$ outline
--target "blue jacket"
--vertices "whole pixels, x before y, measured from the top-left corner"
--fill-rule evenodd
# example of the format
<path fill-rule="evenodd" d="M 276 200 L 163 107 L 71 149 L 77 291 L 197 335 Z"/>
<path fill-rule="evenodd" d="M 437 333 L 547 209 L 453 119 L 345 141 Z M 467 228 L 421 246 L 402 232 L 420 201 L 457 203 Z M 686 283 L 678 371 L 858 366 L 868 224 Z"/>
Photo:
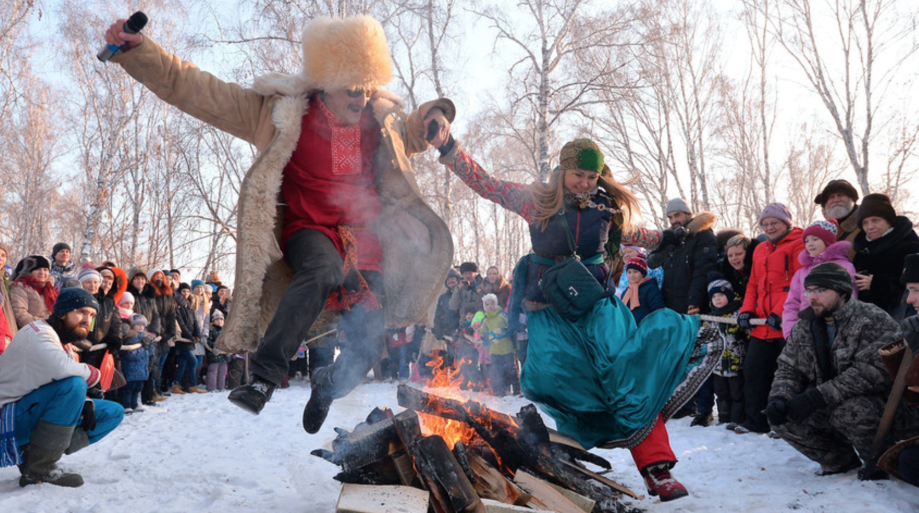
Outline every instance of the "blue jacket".
<path fill-rule="evenodd" d="M 120 351 L 121 369 L 126 381 L 146 381 L 149 376 L 149 361 L 151 354 L 147 348 L 143 346 L 135 350 L 128 351 L 124 350 Z M 124 341 L 126 346 L 143 342 L 143 335 L 140 334 Z"/>
<path fill-rule="evenodd" d="M 637 325 L 648 315 L 652 312 L 661 309 L 665 307 L 662 294 L 655 279 L 650 279 L 639 284 L 639 299 L 640 307 L 630 310 L 635 320 Z"/>

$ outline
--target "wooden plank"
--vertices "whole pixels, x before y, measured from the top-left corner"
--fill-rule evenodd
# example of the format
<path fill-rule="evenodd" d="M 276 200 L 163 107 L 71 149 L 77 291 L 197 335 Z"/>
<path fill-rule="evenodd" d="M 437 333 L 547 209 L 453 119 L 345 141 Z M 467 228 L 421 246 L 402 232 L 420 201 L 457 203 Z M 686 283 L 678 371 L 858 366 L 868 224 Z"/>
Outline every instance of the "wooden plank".
<path fill-rule="evenodd" d="M 626 487 L 606 477 L 586 469 L 567 462 L 564 462 L 568 467 L 580 473 L 605 485 L 629 496 L 639 501 L 639 497 L 637 494 Z"/>
<path fill-rule="evenodd" d="M 406 486 L 382 486 L 351 484 L 344 484 L 336 508 L 336 513 L 427 513 L 430 506 L 430 495 L 428 491 Z"/>
<path fill-rule="evenodd" d="M 533 499 L 544 505 L 547 510 L 557 513 L 584 513 L 584 510 L 577 504 L 546 482 L 523 470 L 519 470 L 514 478 L 514 482 L 532 495 Z"/>
<path fill-rule="evenodd" d="M 490 499 L 509 504 L 514 504 L 522 506 L 527 504 L 532 496 L 523 490 L 516 484 L 508 479 L 499 471 L 491 465 L 482 457 L 474 453 L 469 453 L 468 457 L 470 466 L 476 478 L 472 484 L 479 496 L 483 499 Z"/>
<path fill-rule="evenodd" d="M 483 498 L 482 502 L 485 507 L 485 513 L 533 513 L 534 509 L 527 507 L 507 504 L 502 502 Z"/>
<path fill-rule="evenodd" d="M 549 485 L 564 495 L 586 513 L 591 513 L 594 509 L 596 505 L 595 501 L 589 498 L 567 489 L 552 483 L 546 482 Z"/>

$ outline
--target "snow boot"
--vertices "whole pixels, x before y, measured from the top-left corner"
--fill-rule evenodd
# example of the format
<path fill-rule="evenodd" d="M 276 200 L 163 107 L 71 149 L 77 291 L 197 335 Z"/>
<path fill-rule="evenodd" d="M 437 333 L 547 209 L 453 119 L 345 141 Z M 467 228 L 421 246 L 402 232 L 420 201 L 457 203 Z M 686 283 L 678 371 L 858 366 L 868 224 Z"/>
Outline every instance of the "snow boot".
<path fill-rule="evenodd" d="M 857 468 L 861 467 L 861 462 L 859 458 L 853 455 L 849 461 L 837 467 L 828 467 L 821 464 L 820 470 L 816 472 L 816 476 L 827 476 L 845 473 Z"/>
<path fill-rule="evenodd" d="M 651 496 L 660 496 L 660 500 L 664 502 L 671 501 L 683 497 L 688 496 L 688 492 L 684 486 L 673 478 L 670 471 L 674 463 L 665 461 L 651 464 L 642 469 L 641 474 L 644 478 L 648 491 Z"/>
<path fill-rule="evenodd" d="M 83 485 L 83 479 L 79 474 L 64 473 L 56 465 L 66 450 L 71 445 L 75 427 L 56 425 L 41 420 L 31 434 L 31 442 L 25 448 L 23 455 L 23 462 L 20 466 L 21 476 L 18 484 L 23 487 L 33 484 L 47 483 L 65 487 L 78 487 Z"/>
<path fill-rule="evenodd" d="M 312 392 L 309 400 L 303 412 L 303 426 L 307 433 L 314 434 L 318 432 L 325 420 L 330 409 L 333 399 L 327 394 L 322 391 L 322 387 L 317 386 Z"/>
<path fill-rule="evenodd" d="M 171 391 L 172 394 L 177 395 L 185 395 L 186 393 L 183 389 L 181 385 L 175 384 L 177 385 L 174 385 Z"/>
<path fill-rule="evenodd" d="M 262 379 L 254 375 L 252 381 L 248 384 L 237 387 L 228 395 L 228 400 L 235 405 L 252 414 L 258 415 L 265 405 L 270 399 L 276 387 L 275 385 Z"/>
<path fill-rule="evenodd" d="M 697 414 L 693 419 L 690 425 L 691 427 L 698 426 L 704 427 L 708 427 L 712 424 L 713 420 L 713 415 L 710 413 L 706 415 L 702 414 Z"/>
<path fill-rule="evenodd" d="M 889 474 L 883 470 L 875 466 L 869 466 L 867 465 L 858 470 L 858 476 L 859 480 L 866 481 L 872 481 L 885 480 L 889 479 Z"/>
<path fill-rule="evenodd" d="M 76 427 L 71 438 L 70 444 L 64 452 L 64 454 L 69 455 L 74 453 L 90 445 L 89 437 L 87 431 L 80 427 Z"/>

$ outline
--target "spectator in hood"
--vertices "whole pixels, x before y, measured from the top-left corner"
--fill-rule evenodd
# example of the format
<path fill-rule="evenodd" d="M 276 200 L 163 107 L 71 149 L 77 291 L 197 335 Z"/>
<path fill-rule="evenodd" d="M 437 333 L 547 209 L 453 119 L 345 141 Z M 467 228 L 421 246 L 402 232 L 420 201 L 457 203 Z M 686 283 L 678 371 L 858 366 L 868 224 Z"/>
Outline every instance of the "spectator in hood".
<path fill-rule="evenodd" d="M 897 215 L 888 197 L 882 194 L 870 194 L 864 198 L 855 215 L 857 224 L 863 230 L 856 235 L 853 244 L 855 252 L 853 262 L 856 272 L 855 279 L 859 294 L 859 300 L 873 304 L 890 313 L 900 304 L 905 288 L 900 282 L 906 255 L 919 252 L 919 237 L 913 229 L 913 224 L 907 217 Z"/>
<path fill-rule="evenodd" d="M 71 257 L 72 251 L 70 246 L 62 241 L 53 246 L 51 258 L 50 274 L 53 279 L 56 288 L 59 290 L 64 287 L 67 279 L 76 278 L 76 274 L 74 270 L 74 265 L 71 261 Z"/>
<path fill-rule="evenodd" d="M 17 264 L 11 289 L 11 301 L 15 319 L 19 328 L 37 320 L 48 318 L 58 295 L 50 276 L 51 262 L 42 255 L 32 255 L 23 259 Z"/>

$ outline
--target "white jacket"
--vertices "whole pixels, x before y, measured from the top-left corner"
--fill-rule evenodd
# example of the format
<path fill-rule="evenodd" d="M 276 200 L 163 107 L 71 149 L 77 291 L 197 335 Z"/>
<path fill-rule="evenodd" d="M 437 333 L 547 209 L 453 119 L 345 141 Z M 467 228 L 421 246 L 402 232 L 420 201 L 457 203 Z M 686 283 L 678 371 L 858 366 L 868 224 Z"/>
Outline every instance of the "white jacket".
<path fill-rule="evenodd" d="M 58 335 L 47 322 L 41 320 L 32 322 L 20 329 L 0 358 L 0 406 L 16 401 L 40 387 L 53 381 L 75 376 L 85 379 L 89 387 L 96 385 L 101 379 L 101 371 L 91 366 L 75 361 L 61 343 Z"/>

